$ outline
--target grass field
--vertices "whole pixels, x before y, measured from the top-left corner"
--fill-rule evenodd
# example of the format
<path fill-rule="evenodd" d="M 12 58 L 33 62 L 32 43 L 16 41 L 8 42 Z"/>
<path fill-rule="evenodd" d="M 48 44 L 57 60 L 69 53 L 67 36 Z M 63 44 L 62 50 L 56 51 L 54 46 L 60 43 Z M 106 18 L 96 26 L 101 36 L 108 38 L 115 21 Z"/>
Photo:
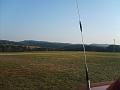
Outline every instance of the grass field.
<path fill-rule="evenodd" d="M 45 52 L 21 53 L 0 53 L 0 90 L 76 90 L 79 86 L 85 82 L 85 77 L 83 61 L 83 53 L 81 52 L 64 52 L 60 51 L 62 52 Z M 107 81 L 111 81 L 114 80 L 120 76 L 120 53 L 115 53 L 91 52 L 87 52 L 87 59 L 89 70 L 89 75 L 92 83 Z"/>

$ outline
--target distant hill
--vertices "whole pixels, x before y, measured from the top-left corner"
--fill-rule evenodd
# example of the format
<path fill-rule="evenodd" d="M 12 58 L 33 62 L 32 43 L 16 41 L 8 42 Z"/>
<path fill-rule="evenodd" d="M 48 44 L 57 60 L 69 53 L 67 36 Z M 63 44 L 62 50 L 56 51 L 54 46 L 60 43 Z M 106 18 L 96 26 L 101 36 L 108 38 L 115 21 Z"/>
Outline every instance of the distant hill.
<path fill-rule="evenodd" d="M 64 47 L 70 45 L 69 43 L 60 43 L 54 42 L 40 41 L 29 40 L 26 40 L 18 42 L 23 45 L 27 45 L 30 46 L 28 45 L 33 46 L 37 46 L 45 48 L 49 48 L 56 49 Z"/>
<path fill-rule="evenodd" d="M 110 45 L 108 44 L 90 44 L 90 46 L 94 46 L 101 47 L 108 47 Z"/>
<path fill-rule="evenodd" d="M 66 43 L 52 42 L 42 41 L 26 40 L 17 42 L 13 41 L 5 40 L 0 40 L 0 52 L 4 52 L 17 51 L 57 51 L 55 50 L 64 51 L 83 51 L 83 49 L 82 44 L 74 44 Z M 85 48 L 86 46 L 86 51 L 96 51 L 103 52 L 107 51 L 111 52 L 115 51 L 113 52 L 120 52 L 120 45 L 116 45 L 102 44 L 91 44 L 87 45 L 86 43 Z"/>

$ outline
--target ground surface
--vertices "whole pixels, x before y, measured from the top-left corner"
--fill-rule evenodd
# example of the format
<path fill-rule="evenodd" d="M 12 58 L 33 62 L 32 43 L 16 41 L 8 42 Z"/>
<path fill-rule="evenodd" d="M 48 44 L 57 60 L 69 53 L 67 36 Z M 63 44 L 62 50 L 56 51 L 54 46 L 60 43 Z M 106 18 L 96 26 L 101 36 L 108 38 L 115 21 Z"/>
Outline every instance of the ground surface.
<path fill-rule="evenodd" d="M 80 85 L 84 84 L 85 81 L 84 77 L 85 77 L 83 61 L 83 53 L 81 52 L 35 52 L 31 53 L 0 53 L 0 90 L 76 90 Z M 116 78 L 120 76 L 120 53 L 105 53 L 99 52 L 101 53 L 91 52 L 87 52 L 87 59 L 89 70 L 89 75 L 92 83 L 107 81 L 111 81 L 116 79 Z"/>
<path fill-rule="evenodd" d="M 109 86 L 110 85 L 106 85 L 104 86 L 94 87 L 90 90 L 106 90 Z"/>

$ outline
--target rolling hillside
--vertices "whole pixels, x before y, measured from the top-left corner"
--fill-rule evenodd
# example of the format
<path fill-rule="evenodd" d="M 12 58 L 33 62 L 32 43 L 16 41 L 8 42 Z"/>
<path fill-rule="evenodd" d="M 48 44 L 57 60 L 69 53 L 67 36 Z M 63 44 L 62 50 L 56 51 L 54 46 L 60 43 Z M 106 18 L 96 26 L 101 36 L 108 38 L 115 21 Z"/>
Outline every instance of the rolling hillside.
<path fill-rule="evenodd" d="M 52 42 L 42 41 L 26 40 L 17 42 L 13 41 L 4 40 L 0 40 L 0 50 L 1 52 L 12 51 L 58 51 L 56 50 L 61 51 L 81 51 L 83 50 L 82 45 L 83 44 L 74 44 L 66 43 Z M 85 47 L 86 47 L 86 51 L 96 51 L 103 52 L 107 51 L 108 53 L 108 51 L 111 52 L 120 52 L 120 45 L 116 45 L 100 44 L 86 44 Z"/>

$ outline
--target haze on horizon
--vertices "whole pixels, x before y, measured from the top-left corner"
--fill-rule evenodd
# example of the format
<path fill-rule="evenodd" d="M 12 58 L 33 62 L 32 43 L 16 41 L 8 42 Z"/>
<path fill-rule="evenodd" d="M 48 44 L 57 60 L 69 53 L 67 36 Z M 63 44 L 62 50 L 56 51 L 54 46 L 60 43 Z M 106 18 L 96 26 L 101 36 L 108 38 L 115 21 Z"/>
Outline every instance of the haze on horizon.
<path fill-rule="evenodd" d="M 16 41 L 29 40 L 48 41 L 55 42 L 78 43 L 81 43 L 81 38 L 79 29 L 77 12 L 76 8 L 76 4 L 75 0 L 0 0 L 0 39 L 12 40 Z M 116 40 L 116 44 L 120 44 L 120 0 L 78 0 L 81 18 L 83 28 L 83 32 L 85 40 L 85 43 L 95 43 L 112 44 L 114 39 Z"/>

